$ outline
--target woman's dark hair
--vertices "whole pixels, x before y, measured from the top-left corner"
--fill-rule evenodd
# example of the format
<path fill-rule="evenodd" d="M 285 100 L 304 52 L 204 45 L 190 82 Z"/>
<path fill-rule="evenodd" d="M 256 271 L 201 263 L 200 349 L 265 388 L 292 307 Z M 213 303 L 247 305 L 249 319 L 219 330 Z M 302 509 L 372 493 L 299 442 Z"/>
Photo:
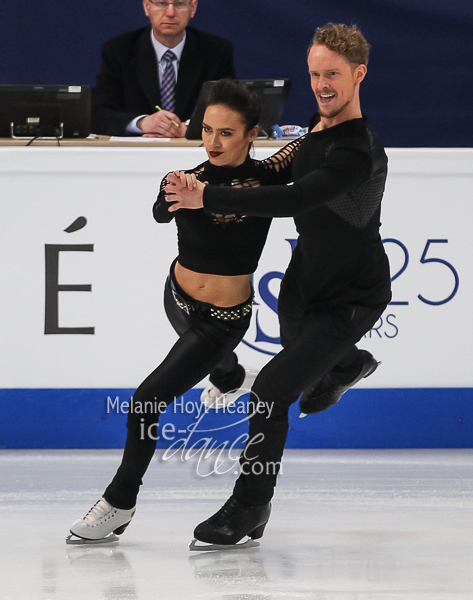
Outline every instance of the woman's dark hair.
<path fill-rule="evenodd" d="M 251 86 L 235 79 L 221 79 L 215 83 L 210 92 L 207 104 L 207 106 L 216 105 L 223 105 L 232 110 L 240 114 L 245 124 L 247 132 L 254 128 L 259 123 L 261 114 L 261 102 L 258 95 Z"/>

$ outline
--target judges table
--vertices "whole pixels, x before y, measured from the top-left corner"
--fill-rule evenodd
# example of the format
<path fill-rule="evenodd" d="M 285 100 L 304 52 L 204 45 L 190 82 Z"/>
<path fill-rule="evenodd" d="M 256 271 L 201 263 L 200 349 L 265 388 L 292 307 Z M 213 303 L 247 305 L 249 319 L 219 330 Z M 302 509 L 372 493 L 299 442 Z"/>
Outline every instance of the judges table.
<path fill-rule="evenodd" d="M 26 141 L 0 141 L 1 271 L 1 333 L 0 408 L 4 417 L 0 426 L 0 447 L 111 447 L 123 444 L 123 428 L 115 424 L 126 414 L 126 402 L 138 384 L 163 359 L 176 338 L 162 307 L 162 290 L 169 266 L 177 254 L 175 225 L 154 223 L 151 211 L 162 177 L 171 170 L 191 168 L 207 159 L 200 141 L 112 142 L 102 139 L 77 141 L 36 141 L 26 148 Z M 383 363 L 376 373 L 348 394 L 338 406 L 316 417 L 298 420 L 297 408 L 293 408 L 289 444 L 298 447 L 374 447 L 471 446 L 473 413 L 473 320 L 470 312 L 473 295 L 473 244 L 470 230 L 473 219 L 473 149 L 388 149 L 389 175 L 383 204 L 381 233 L 391 263 L 394 300 L 374 327 L 359 343 Z M 254 280 L 255 298 L 253 322 L 238 351 L 241 363 L 260 368 L 280 350 L 277 311 L 278 288 L 298 235 L 291 219 L 275 219 Z M 255 158 L 262 159 L 277 151 L 280 141 L 255 143 Z M 191 391 L 179 404 L 185 418 L 187 397 L 195 401 L 197 392 Z M 169 439 L 161 436 L 158 445 L 169 445 Z"/>

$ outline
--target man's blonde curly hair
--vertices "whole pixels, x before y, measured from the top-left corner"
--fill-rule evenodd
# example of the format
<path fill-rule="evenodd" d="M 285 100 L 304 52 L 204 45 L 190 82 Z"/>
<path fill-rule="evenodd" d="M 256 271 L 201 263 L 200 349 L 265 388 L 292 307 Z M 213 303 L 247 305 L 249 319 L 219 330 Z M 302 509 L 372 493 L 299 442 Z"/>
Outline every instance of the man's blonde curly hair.
<path fill-rule="evenodd" d="M 313 45 L 324 45 L 329 49 L 345 57 L 347 61 L 357 66 L 361 64 L 367 65 L 368 63 L 370 46 L 357 26 L 355 25 L 348 26 L 344 24 L 339 24 L 329 23 L 325 25 L 317 28 L 314 36 L 308 50 L 309 53 Z"/>

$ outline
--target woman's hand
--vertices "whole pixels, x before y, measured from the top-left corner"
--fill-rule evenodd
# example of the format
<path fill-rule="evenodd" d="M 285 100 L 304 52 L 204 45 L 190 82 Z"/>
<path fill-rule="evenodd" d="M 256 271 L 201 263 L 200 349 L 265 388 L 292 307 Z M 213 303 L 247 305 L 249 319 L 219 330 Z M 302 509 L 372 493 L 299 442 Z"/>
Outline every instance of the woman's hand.
<path fill-rule="evenodd" d="M 169 212 L 173 212 L 181 208 L 195 209 L 199 209 L 203 207 L 203 191 L 207 183 L 203 183 L 197 180 L 193 174 L 187 174 L 176 171 L 167 176 L 168 185 L 164 188 L 167 202 L 175 202 L 168 208 Z"/>
<path fill-rule="evenodd" d="M 194 173 L 187 173 L 179 171 L 174 171 L 173 174 L 179 177 L 180 177 L 181 183 L 184 186 L 188 188 L 186 189 L 191 190 L 191 191 L 197 187 L 197 181 L 196 177 Z"/>

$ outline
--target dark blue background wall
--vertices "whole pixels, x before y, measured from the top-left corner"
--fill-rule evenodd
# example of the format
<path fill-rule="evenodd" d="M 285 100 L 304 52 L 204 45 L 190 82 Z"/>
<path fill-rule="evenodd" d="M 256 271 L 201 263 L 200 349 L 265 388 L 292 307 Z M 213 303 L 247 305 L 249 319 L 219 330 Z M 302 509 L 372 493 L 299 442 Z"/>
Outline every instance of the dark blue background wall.
<path fill-rule="evenodd" d="M 473 4 L 472 0 L 284 0 L 201 0 L 193 25 L 228 38 L 234 43 L 237 71 L 240 78 L 289 77 L 293 79 L 293 88 L 282 122 L 306 124 L 315 106 L 311 95 L 305 61 L 306 49 L 316 26 L 329 21 L 357 23 L 373 47 L 369 75 L 363 84 L 361 105 L 387 146 L 473 146 L 473 112 L 470 107 L 473 84 Z M 146 24 L 140 0 L 122 0 L 111 2 L 92 0 L 3 0 L 0 37 L 0 83 L 70 83 L 93 84 L 99 67 L 101 43 L 114 35 Z"/>

